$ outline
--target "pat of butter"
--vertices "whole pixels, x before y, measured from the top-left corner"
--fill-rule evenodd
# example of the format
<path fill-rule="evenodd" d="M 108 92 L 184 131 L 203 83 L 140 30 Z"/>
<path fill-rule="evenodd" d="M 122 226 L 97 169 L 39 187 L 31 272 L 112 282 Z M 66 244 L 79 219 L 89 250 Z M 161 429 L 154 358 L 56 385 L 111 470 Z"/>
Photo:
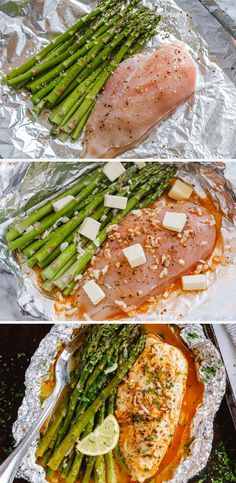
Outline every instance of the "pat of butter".
<path fill-rule="evenodd" d="M 118 209 L 125 209 L 127 205 L 128 198 L 123 196 L 112 195 L 106 194 L 104 198 L 104 206 L 107 207 Z"/>
<path fill-rule="evenodd" d="M 141 245 L 139 243 L 130 246 L 122 250 L 128 262 L 132 268 L 133 268 L 137 267 L 146 263 L 146 257 L 143 249 Z"/>
<path fill-rule="evenodd" d="M 162 226 L 170 230 L 177 232 L 182 232 L 187 220 L 186 214 L 185 213 L 171 212 L 166 212 L 162 224 Z"/>
<path fill-rule="evenodd" d="M 118 178 L 126 171 L 121 162 L 107 162 L 103 168 L 103 172 L 111 182 L 115 181 Z"/>
<path fill-rule="evenodd" d="M 80 226 L 79 230 L 79 234 L 80 234 L 93 241 L 97 238 L 101 224 L 102 223 L 100 223 L 94 219 L 89 217 L 86 217 Z"/>
<path fill-rule="evenodd" d="M 168 195 L 171 198 L 178 201 L 184 200 L 188 200 L 191 196 L 193 191 L 193 187 L 178 179 L 174 182 L 174 183 L 169 192 Z"/>
<path fill-rule="evenodd" d="M 105 298 L 105 294 L 104 292 L 97 283 L 92 280 L 87 282 L 84 284 L 83 289 L 93 304 L 93 305 L 97 305 L 99 303 Z"/>
<path fill-rule="evenodd" d="M 135 163 L 139 169 L 141 169 L 145 167 L 146 167 L 146 162 L 142 161 L 134 161 L 134 165 Z"/>
<path fill-rule="evenodd" d="M 182 284 L 183 290 L 190 291 L 200 290 L 204 290 L 207 289 L 207 278 L 205 275 L 201 274 L 197 275 L 182 276 Z"/>
<path fill-rule="evenodd" d="M 74 200 L 74 196 L 70 195 L 65 196 L 65 197 L 58 200 L 52 202 L 52 205 L 55 212 L 58 212 L 65 208 L 70 202 Z"/>

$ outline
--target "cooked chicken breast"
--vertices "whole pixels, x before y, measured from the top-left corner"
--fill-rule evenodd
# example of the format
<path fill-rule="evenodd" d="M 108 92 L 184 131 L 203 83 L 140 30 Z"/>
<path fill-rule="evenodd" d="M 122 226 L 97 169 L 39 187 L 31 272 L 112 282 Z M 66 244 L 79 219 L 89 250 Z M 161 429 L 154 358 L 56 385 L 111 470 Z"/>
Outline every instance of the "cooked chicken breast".
<path fill-rule="evenodd" d="M 78 290 L 77 303 L 81 318 L 86 315 L 94 320 L 105 320 L 124 312 L 128 312 L 136 309 L 145 303 L 152 296 L 162 293 L 174 282 L 184 274 L 188 273 L 201 260 L 206 258 L 212 253 L 216 239 L 216 228 L 213 216 L 204 208 L 191 202 L 170 202 L 166 207 L 159 201 L 154 205 L 156 209 L 150 208 L 137 212 L 130 213 L 119 226 L 110 231 L 109 240 L 101 249 L 84 275 L 80 282 L 81 289 Z M 186 213 L 187 221 L 182 233 L 175 232 L 162 227 L 162 222 L 166 211 Z M 122 249 L 137 243 L 141 244 L 145 253 L 146 263 L 133 269 L 124 256 Z M 88 279 L 94 279 L 105 293 L 105 298 L 97 305 L 93 305 L 82 287 Z"/>
<path fill-rule="evenodd" d="M 87 158 L 113 157 L 130 149 L 136 144 L 146 138 L 149 133 L 160 120 L 167 116 L 183 102 L 187 100 L 194 92 L 196 83 L 197 71 L 197 66 L 188 52 L 184 44 L 173 43 L 163 46 L 149 55 L 143 56 L 137 55 L 121 63 L 106 84 L 105 88 L 96 105 L 88 123 L 85 139 L 85 154 Z"/>
<path fill-rule="evenodd" d="M 116 402 L 116 416 L 120 426 L 120 432 L 119 445 L 121 453 L 131 473 L 132 481 L 143 482 L 157 473 L 159 466 L 169 447 L 179 420 L 182 403 L 186 387 L 188 368 L 187 360 L 180 350 L 162 341 L 154 335 L 148 335 L 145 348 L 131 369 L 126 379 L 118 388 Z"/>

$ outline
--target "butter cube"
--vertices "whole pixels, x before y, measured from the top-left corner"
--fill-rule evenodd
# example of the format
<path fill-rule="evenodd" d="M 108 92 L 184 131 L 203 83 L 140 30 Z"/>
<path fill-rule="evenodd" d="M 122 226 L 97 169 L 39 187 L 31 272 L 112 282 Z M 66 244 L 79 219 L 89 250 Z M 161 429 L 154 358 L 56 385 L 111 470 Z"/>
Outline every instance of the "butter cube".
<path fill-rule="evenodd" d="M 207 288 L 207 277 L 203 274 L 198 274 L 200 275 L 195 275 L 183 276 L 182 279 L 182 284 L 183 290 L 189 291 L 202 290 L 208 289 Z"/>
<path fill-rule="evenodd" d="M 137 244 L 132 245 L 122 250 L 128 262 L 132 268 L 133 268 L 137 267 L 146 263 L 146 257 L 143 249 L 141 245 L 142 244 L 137 243 Z"/>
<path fill-rule="evenodd" d="M 52 205 L 55 212 L 58 212 L 65 208 L 70 202 L 74 200 L 74 196 L 70 195 L 68 195 L 58 200 L 52 202 Z"/>
<path fill-rule="evenodd" d="M 107 207 L 118 209 L 125 209 L 127 205 L 128 198 L 123 196 L 118 196 L 106 194 L 104 200 L 104 206 Z"/>
<path fill-rule="evenodd" d="M 171 198 L 178 201 L 184 200 L 188 200 L 191 196 L 193 191 L 193 187 L 178 179 L 174 182 L 174 183 L 169 192 L 168 195 Z"/>
<path fill-rule="evenodd" d="M 89 217 L 86 217 L 80 226 L 79 230 L 79 234 L 80 234 L 93 241 L 97 238 L 101 224 L 102 223 L 100 223 L 94 219 Z"/>
<path fill-rule="evenodd" d="M 170 230 L 177 232 L 182 232 L 187 220 L 186 214 L 185 213 L 173 212 L 166 212 L 162 224 L 162 226 Z"/>
<path fill-rule="evenodd" d="M 103 168 L 103 172 L 111 182 L 112 182 L 118 178 L 126 171 L 121 162 L 107 162 Z"/>
<path fill-rule="evenodd" d="M 92 280 L 87 282 L 84 284 L 83 289 L 93 304 L 93 305 L 97 305 L 99 303 L 105 298 L 105 294 L 104 292 L 97 283 Z"/>

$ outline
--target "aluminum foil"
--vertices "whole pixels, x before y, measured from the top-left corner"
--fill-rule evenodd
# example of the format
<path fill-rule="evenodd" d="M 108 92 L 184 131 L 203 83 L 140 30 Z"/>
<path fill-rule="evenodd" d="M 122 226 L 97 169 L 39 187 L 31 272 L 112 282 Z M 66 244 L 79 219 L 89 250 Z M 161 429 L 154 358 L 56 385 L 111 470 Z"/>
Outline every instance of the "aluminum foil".
<path fill-rule="evenodd" d="M 46 297 L 40 290 L 35 272 L 29 268 L 22 258 L 18 259 L 19 263 L 8 249 L 4 233 L 8 224 L 21 212 L 35 205 L 75 180 L 81 174 L 93 165 L 89 162 L 60 162 L 56 163 L 46 162 L 16 162 L 11 163 L 3 162 L 0 166 L 0 196 L 0 261 L 15 275 L 18 291 L 18 303 L 23 312 L 27 313 L 33 318 L 45 320 L 73 320 L 73 310 L 69 303 L 57 304 L 50 297 Z M 236 194 L 230 182 L 224 178 L 224 163 L 217 164 L 195 162 L 189 163 L 179 162 L 177 175 L 188 182 L 192 183 L 201 196 L 211 195 L 216 206 L 223 214 L 222 228 L 221 232 L 224 244 L 224 256 L 228 262 L 226 266 L 219 265 L 216 271 L 207 273 L 209 286 L 207 291 L 196 293 L 185 292 L 181 290 L 171 293 L 167 299 L 158 297 L 158 303 L 151 303 L 145 316 L 146 320 L 159 320 L 168 321 L 182 320 L 209 321 L 213 319 L 218 320 L 236 320 L 236 303 L 234 295 L 236 280 Z M 143 314 L 137 314 L 124 320 L 130 321 L 143 320 Z M 212 258 L 218 254 L 218 248 L 212 253 Z"/>
<path fill-rule="evenodd" d="M 234 69 L 236 62 L 236 52 L 232 39 L 221 24 L 196 0 L 160 0 L 156 10 L 163 16 L 157 34 L 146 47 L 149 52 L 163 44 L 177 39 L 186 43 L 199 67 L 199 80 L 195 96 L 176 110 L 176 112 L 157 126 L 147 140 L 134 149 L 127 152 L 123 157 L 136 158 L 154 157 L 169 158 L 175 157 L 190 158 L 236 158 L 235 138 L 236 134 L 236 73 Z M 1 53 L 0 58 L 1 71 L 5 73 L 23 62 L 56 35 L 75 22 L 78 17 L 95 6 L 95 2 L 72 0 L 45 0 L 31 1 L 19 0 L 4 3 L 0 10 Z M 82 142 L 61 141 L 50 137 L 50 125 L 47 121 L 45 113 L 36 119 L 30 111 L 31 104 L 27 92 L 16 91 L 0 83 L 0 96 L 2 100 L 0 108 L 0 155 L 4 158 L 41 158 L 50 159 L 59 158 L 64 159 L 82 156 Z M 142 0 L 145 5 L 156 8 L 156 0 Z"/>
<path fill-rule="evenodd" d="M 191 433 L 192 442 L 188 456 L 182 459 L 172 479 L 165 483 L 186 483 L 206 466 L 212 447 L 214 418 L 225 392 L 226 382 L 225 370 L 219 354 L 214 346 L 205 336 L 202 327 L 198 325 L 189 324 L 181 327 L 181 335 L 185 343 L 194 353 L 196 357 L 196 365 L 199 377 L 204 382 L 204 389 L 203 402 L 198 408 L 192 422 Z M 13 427 L 13 434 L 17 444 L 21 441 L 39 413 L 40 409 L 40 389 L 42 380 L 48 378 L 49 368 L 57 352 L 59 341 L 67 342 L 75 326 L 61 324 L 53 327 L 51 331 L 41 342 L 39 347 L 32 358 L 26 374 L 25 383 L 26 388 L 25 397 L 18 412 L 18 417 Z M 45 483 L 44 469 L 35 463 L 35 452 L 37 445 L 37 440 L 30 447 L 19 469 L 18 476 L 23 478 L 33 483 Z M 215 367 L 215 374 L 210 377 L 206 377 L 205 367 Z M 190 337 L 194 332 L 194 338 Z"/>

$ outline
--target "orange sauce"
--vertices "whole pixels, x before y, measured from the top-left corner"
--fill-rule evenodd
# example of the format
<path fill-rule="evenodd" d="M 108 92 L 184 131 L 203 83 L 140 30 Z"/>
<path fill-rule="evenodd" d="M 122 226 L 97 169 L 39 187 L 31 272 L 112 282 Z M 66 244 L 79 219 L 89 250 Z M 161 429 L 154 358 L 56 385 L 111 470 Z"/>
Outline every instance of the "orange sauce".
<path fill-rule="evenodd" d="M 162 334 L 164 342 L 168 343 L 180 349 L 185 356 L 188 362 L 188 373 L 186 389 L 182 405 L 179 424 L 177 425 L 172 442 L 165 456 L 162 461 L 157 474 L 154 480 L 157 483 L 162 483 L 162 482 L 172 478 L 175 470 L 178 466 L 182 457 L 186 456 L 188 451 L 188 447 L 190 440 L 191 424 L 195 415 L 197 408 L 202 402 L 204 386 L 198 379 L 195 357 L 193 353 L 188 349 L 180 337 L 178 328 L 171 329 L 168 325 L 157 324 L 153 325 L 149 324 L 144 326 L 148 332 L 157 332 Z"/>
<path fill-rule="evenodd" d="M 219 253 L 223 253 L 223 242 L 221 234 L 222 218 L 222 214 L 218 211 L 210 197 L 202 198 L 195 193 L 194 192 L 189 201 L 196 203 L 209 211 L 214 216 L 216 223 L 216 231 L 217 233 L 215 247 L 219 249 Z M 70 296 L 65 296 L 59 289 L 55 287 L 50 295 L 44 291 L 45 295 L 55 300 L 54 309 L 58 315 L 62 314 L 67 319 L 71 319 L 71 315 L 65 314 L 65 304 L 73 308 L 77 307 L 77 296 L 76 289 Z M 159 294 L 153 304 L 145 303 L 134 312 L 141 314 L 147 313 L 148 308 L 157 306 L 157 305 L 162 298 L 162 294 Z M 212 260 L 208 270 L 214 272 L 219 264 L 223 265 L 227 264 L 225 259 L 222 255 Z M 181 279 L 180 278 L 168 287 L 168 294 L 170 295 L 182 289 Z M 41 267 L 36 266 L 35 270 L 37 274 L 38 283 L 42 290 L 43 281 L 41 277 Z M 73 314 L 74 319 L 82 317 L 79 315 L 84 313 L 84 308 L 80 306 Z M 120 313 L 113 317 L 112 320 L 118 320 L 125 316 L 127 317 L 127 313 L 120 311 Z M 188 275 L 192 274 L 196 268 L 197 264 L 190 270 L 185 274 Z M 211 259 L 211 254 L 207 259 Z"/>
<path fill-rule="evenodd" d="M 194 354 L 189 350 L 183 342 L 179 334 L 178 328 L 171 329 L 167 324 L 145 324 L 145 328 L 148 333 L 157 333 L 161 334 L 163 341 L 172 345 L 180 349 L 185 356 L 188 362 L 188 373 L 186 389 L 181 409 L 180 420 L 175 430 L 172 441 L 160 465 L 158 472 L 152 479 L 152 483 L 162 483 L 172 478 L 179 464 L 182 457 L 187 456 L 189 444 L 191 443 L 190 437 L 191 429 L 191 424 L 195 415 L 197 408 L 202 402 L 204 386 L 198 379 Z M 119 476 L 118 481 L 124 483 L 135 483 L 127 473 L 125 473 L 117 464 L 117 471 Z"/>
<path fill-rule="evenodd" d="M 145 324 L 144 326 L 147 333 L 155 333 L 160 335 L 164 342 L 168 343 L 180 349 L 185 356 L 188 362 L 188 374 L 185 394 L 182 405 L 179 423 L 177 424 L 172 441 L 160 465 L 158 472 L 152 480 L 153 483 L 161 483 L 172 478 L 180 462 L 181 458 L 188 454 L 188 447 L 191 442 L 190 438 L 191 426 L 197 408 L 202 402 L 204 386 L 198 379 L 195 355 L 190 351 L 182 340 L 179 334 L 179 329 L 175 326 L 169 326 L 166 324 Z M 131 483 L 131 478 L 121 467 L 117 462 L 116 466 L 119 483 Z M 48 380 L 42 384 L 42 391 L 41 396 L 49 395 L 52 387 L 53 382 L 48 385 Z M 61 483 L 65 482 L 58 473 L 54 473 L 52 482 Z M 55 366 L 51 365 L 50 371 Z"/>

